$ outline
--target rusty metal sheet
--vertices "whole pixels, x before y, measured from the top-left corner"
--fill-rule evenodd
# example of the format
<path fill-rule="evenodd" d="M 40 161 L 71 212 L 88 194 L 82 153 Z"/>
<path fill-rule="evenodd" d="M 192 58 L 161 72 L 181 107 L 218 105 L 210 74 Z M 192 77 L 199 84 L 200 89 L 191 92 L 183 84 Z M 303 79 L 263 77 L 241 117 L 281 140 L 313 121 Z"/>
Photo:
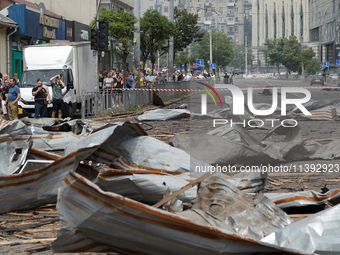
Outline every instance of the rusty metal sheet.
<path fill-rule="evenodd" d="M 282 247 L 298 249 L 303 250 L 307 253 L 314 254 L 340 254 L 340 204 L 326 210 L 324 210 L 306 218 L 302 219 L 274 232 L 262 239 L 262 241 L 272 244 L 279 245 Z"/>
<path fill-rule="evenodd" d="M 310 191 L 291 192 L 283 193 L 266 193 L 265 195 L 277 205 L 281 208 L 298 207 L 312 205 L 320 205 L 329 200 L 332 204 L 336 204 L 340 202 L 340 189 L 332 189 L 325 193 L 322 193 L 310 190 Z"/>
<path fill-rule="evenodd" d="M 3 213 L 15 210 L 22 210 L 36 207 L 48 203 L 55 202 L 57 197 L 57 193 L 60 183 L 69 172 L 77 169 L 79 162 L 86 159 L 103 144 L 106 142 L 119 140 L 122 141 L 141 134 L 142 130 L 138 124 L 125 123 L 121 123 L 111 127 L 107 128 L 70 144 L 66 149 L 63 157 L 55 157 L 55 161 L 49 165 L 39 169 L 24 173 L 4 176 L 0 177 L 0 213 Z M 45 157 L 53 157 L 53 154 L 41 154 Z M 35 154 L 39 154 L 39 150 L 34 149 Z"/>
<path fill-rule="evenodd" d="M 64 180 L 59 191 L 57 207 L 60 217 L 69 226 L 60 232 L 56 241 L 52 243 L 52 252 L 85 252 L 101 245 L 110 247 L 111 251 L 123 254 L 174 254 L 178 255 L 197 254 L 244 254 L 272 254 L 276 253 L 297 254 L 304 254 L 304 252 L 292 249 L 282 248 L 276 245 L 270 245 L 254 239 L 245 237 L 223 229 L 204 225 L 192 222 L 184 217 L 155 208 L 110 192 L 104 192 L 95 184 L 75 173 L 70 173 Z M 80 234 L 88 238 L 80 240 Z M 73 238 L 73 234 L 78 234 Z"/>
<path fill-rule="evenodd" d="M 265 236 L 276 230 L 284 227 L 292 223 L 290 217 L 270 200 L 261 193 L 255 195 L 246 193 L 241 191 L 228 180 L 224 180 L 222 173 L 217 173 L 201 181 L 197 194 L 197 198 L 191 209 L 178 214 L 183 215 L 192 221 L 211 226 L 216 226 L 220 228 L 226 229 L 242 236 L 260 240 Z"/>

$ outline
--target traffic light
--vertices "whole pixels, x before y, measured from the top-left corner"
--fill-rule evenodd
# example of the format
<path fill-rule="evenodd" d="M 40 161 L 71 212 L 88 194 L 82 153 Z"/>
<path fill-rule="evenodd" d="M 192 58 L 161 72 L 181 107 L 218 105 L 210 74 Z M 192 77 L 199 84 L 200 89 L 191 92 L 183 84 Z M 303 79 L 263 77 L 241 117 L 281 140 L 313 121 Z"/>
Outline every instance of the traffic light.
<path fill-rule="evenodd" d="M 98 51 L 108 51 L 108 29 L 109 23 L 107 22 L 99 22 L 99 42 Z"/>
<path fill-rule="evenodd" d="M 97 29 L 91 29 L 91 50 L 98 50 L 99 40 L 98 34 L 99 36 L 99 34 Z"/>

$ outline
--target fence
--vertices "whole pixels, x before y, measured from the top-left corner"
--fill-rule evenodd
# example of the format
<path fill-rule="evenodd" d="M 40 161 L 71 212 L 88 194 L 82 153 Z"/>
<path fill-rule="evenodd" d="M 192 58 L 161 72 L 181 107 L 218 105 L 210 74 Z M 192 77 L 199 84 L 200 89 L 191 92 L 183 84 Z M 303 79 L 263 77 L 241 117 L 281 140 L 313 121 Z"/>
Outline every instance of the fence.
<path fill-rule="evenodd" d="M 129 110 L 133 109 L 137 107 L 143 107 L 149 105 L 153 103 L 153 91 L 149 91 L 135 90 L 132 91 L 128 90 L 104 90 L 99 92 L 83 93 L 81 105 L 82 103 L 82 117 L 87 116 L 97 117 L 98 116 L 116 113 L 123 113 Z M 160 89 L 170 89 L 167 91 L 159 91 L 155 92 L 162 100 L 171 99 L 177 97 L 186 92 L 172 91 L 170 90 L 175 89 L 189 89 L 196 86 L 197 82 L 195 81 L 187 81 L 183 82 L 165 82 L 167 83 L 152 86 L 142 87 L 147 89 L 151 88 Z"/>

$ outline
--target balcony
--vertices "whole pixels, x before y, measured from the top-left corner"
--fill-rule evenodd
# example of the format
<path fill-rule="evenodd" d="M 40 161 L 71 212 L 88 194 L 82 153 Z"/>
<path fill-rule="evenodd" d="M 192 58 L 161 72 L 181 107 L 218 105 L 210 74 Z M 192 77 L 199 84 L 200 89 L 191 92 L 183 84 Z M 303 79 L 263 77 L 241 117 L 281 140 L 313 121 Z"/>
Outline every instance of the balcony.
<path fill-rule="evenodd" d="M 234 7 L 235 5 L 235 3 L 233 2 L 229 2 L 228 0 L 227 6 L 230 7 Z"/>
<path fill-rule="evenodd" d="M 213 23 L 210 21 L 204 21 L 204 25 L 211 25 Z"/>
<path fill-rule="evenodd" d="M 233 18 L 228 17 L 227 20 L 227 25 L 234 25 L 235 23 L 235 19 Z"/>

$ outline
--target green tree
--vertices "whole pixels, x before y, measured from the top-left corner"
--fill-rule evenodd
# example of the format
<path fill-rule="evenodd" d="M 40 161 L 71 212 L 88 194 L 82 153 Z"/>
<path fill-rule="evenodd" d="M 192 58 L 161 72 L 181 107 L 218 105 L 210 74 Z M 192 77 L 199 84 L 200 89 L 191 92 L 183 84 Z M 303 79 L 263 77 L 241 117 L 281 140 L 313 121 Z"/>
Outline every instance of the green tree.
<path fill-rule="evenodd" d="M 307 65 L 306 63 L 305 67 L 307 74 L 314 74 L 319 71 L 321 71 L 320 64 L 321 66 L 321 62 L 318 60 L 314 58 L 307 62 Z"/>
<path fill-rule="evenodd" d="M 189 45 L 193 42 L 196 42 L 201 40 L 204 34 L 200 32 L 200 30 L 197 25 L 198 14 L 194 14 L 188 13 L 186 9 L 181 10 L 176 7 L 175 6 L 174 13 L 174 21 L 176 28 L 176 32 L 174 36 L 174 56 L 176 52 L 182 51 Z"/>
<path fill-rule="evenodd" d="M 231 66 L 235 67 L 236 68 L 241 68 L 243 71 L 245 68 L 245 46 L 243 45 L 234 44 L 233 46 L 234 56 Z M 252 62 L 253 58 L 252 51 L 251 47 L 248 47 L 247 50 L 247 59 L 248 63 L 251 62 Z"/>
<path fill-rule="evenodd" d="M 301 67 L 301 45 L 297 40 L 295 36 L 290 36 L 289 39 L 282 39 L 284 40 L 284 44 L 282 54 L 282 63 L 289 71 L 293 71 L 295 72 L 300 71 Z"/>
<path fill-rule="evenodd" d="M 127 58 L 132 51 L 133 43 L 133 34 L 136 30 L 134 24 L 138 21 L 133 14 L 129 12 L 125 12 L 121 10 L 117 12 L 112 9 L 102 8 L 100 9 L 99 18 L 100 22 L 109 22 L 109 34 L 115 38 L 115 44 L 112 48 L 112 52 L 122 59 L 123 63 L 123 69 L 126 70 L 126 62 Z M 96 16 L 92 22 L 91 21 L 90 27 L 95 28 Z M 123 75 L 125 77 L 125 71 Z"/>
<path fill-rule="evenodd" d="M 155 63 L 158 56 L 158 51 L 162 56 L 167 50 L 166 44 L 170 37 L 175 34 L 176 30 L 175 25 L 171 22 L 164 16 L 160 15 L 157 10 L 152 10 L 148 9 L 144 14 L 140 21 L 140 27 L 141 31 L 140 40 L 140 48 L 142 52 L 143 69 L 145 68 L 145 64 L 148 58 L 151 62 L 153 67 Z"/>
<path fill-rule="evenodd" d="M 310 60 L 311 61 L 315 56 L 315 52 L 311 49 L 305 49 L 307 50 L 303 50 L 301 53 L 301 57 L 302 63 L 306 66 Z"/>
<path fill-rule="evenodd" d="M 182 65 L 186 65 L 185 72 L 187 72 L 187 66 L 196 62 L 196 57 L 193 55 L 189 56 L 189 54 L 188 50 L 184 50 L 177 53 L 175 57 L 175 63 L 179 64 L 180 66 L 180 70 L 182 70 Z"/>
<path fill-rule="evenodd" d="M 279 39 L 266 39 L 266 42 L 263 44 L 268 47 L 267 48 L 265 51 L 266 54 L 269 59 L 269 64 L 272 66 L 276 66 L 278 69 L 278 74 L 279 72 L 279 67 L 283 62 L 283 48 L 285 44 L 285 39 L 281 38 Z"/>
<path fill-rule="evenodd" d="M 232 39 L 227 37 L 223 31 L 218 31 L 214 30 L 210 33 L 212 33 L 212 49 L 213 63 L 215 63 L 217 67 L 224 67 L 230 64 L 234 58 L 234 54 L 232 45 L 233 45 Z M 195 44 L 195 49 L 197 57 L 204 60 L 205 65 L 207 66 L 208 61 L 210 58 L 210 37 L 209 33 L 205 32 L 202 40 Z"/>

